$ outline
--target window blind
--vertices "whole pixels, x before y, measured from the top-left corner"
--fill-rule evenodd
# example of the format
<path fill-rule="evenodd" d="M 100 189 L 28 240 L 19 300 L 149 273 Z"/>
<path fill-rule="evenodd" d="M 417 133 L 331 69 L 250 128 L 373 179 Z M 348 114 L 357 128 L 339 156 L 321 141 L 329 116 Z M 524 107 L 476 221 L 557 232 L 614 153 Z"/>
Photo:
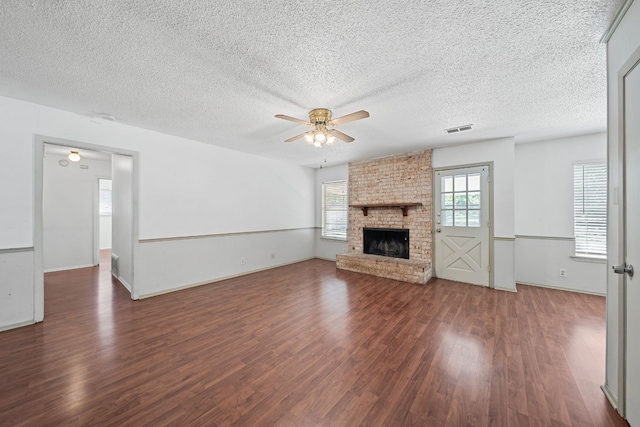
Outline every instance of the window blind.
<path fill-rule="evenodd" d="M 607 164 L 603 161 L 589 163 L 574 164 L 574 217 L 575 253 L 579 256 L 587 256 L 606 257 L 607 197 Z"/>
<path fill-rule="evenodd" d="M 322 184 L 323 201 L 322 222 L 322 237 L 335 239 L 346 240 L 347 235 L 348 217 L 348 204 L 347 181 L 336 181 L 326 182 Z"/>
<path fill-rule="evenodd" d="M 111 180 L 103 179 L 99 179 L 99 215 L 112 215 L 112 193 Z"/>

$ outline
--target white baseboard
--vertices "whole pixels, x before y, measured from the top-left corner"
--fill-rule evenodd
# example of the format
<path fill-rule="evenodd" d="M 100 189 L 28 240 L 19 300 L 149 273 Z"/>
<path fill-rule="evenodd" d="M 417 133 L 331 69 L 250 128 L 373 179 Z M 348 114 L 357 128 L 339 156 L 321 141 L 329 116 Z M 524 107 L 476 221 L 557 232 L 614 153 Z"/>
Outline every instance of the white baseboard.
<path fill-rule="evenodd" d="M 606 383 L 600 387 L 601 389 L 604 393 L 609 402 L 616 411 L 618 410 L 617 400 L 613 395 L 608 385 Z"/>
<path fill-rule="evenodd" d="M 83 268 L 94 267 L 98 265 L 88 264 L 86 265 L 82 265 L 67 267 L 63 267 L 50 269 L 44 270 L 44 273 L 46 273 L 62 271 L 77 269 Z"/>
<path fill-rule="evenodd" d="M 592 295 L 599 296 L 606 296 L 606 293 L 602 293 L 571 288 L 565 287 L 561 287 L 543 284 L 532 283 L 528 282 L 519 281 L 516 283 L 531 286 L 540 287 L 558 290 L 573 292 Z"/>
<path fill-rule="evenodd" d="M 118 275 L 117 279 L 131 294 L 131 287 L 120 275 L 119 277 Z"/>
<path fill-rule="evenodd" d="M 25 326 L 31 325 L 36 323 L 35 321 L 31 320 L 27 321 L 8 325 L 4 325 L 0 327 L 0 332 L 18 328 Z"/>
<path fill-rule="evenodd" d="M 515 288 L 507 288 L 494 286 L 493 289 L 501 291 L 503 291 L 517 293 L 517 289 Z"/>

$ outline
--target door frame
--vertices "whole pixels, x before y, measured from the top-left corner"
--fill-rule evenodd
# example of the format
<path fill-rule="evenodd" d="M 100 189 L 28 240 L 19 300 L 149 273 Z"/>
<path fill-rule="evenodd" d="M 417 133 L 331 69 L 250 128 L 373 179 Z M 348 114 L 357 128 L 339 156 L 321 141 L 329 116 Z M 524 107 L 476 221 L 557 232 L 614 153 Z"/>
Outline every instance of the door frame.
<path fill-rule="evenodd" d="M 118 148 L 47 136 L 34 133 L 34 173 L 33 228 L 34 250 L 34 283 L 33 302 L 34 322 L 40 322 L 44 320 L 44 281 L 43 258 L 44 251 L 43 246 L 43 190 L 44 168 L 43 160 L 45 144 L 77 148 L 81 150 L 88 150 L 128 156 L 132 158 L 133 167 L 131 183 L 133 198 L 132 205 L 132 238 L 130 243 L 132 247 L 132 268 L 131 299 L 138 299 L 136 284 L 137 271 L 136 267 L 139 263 L 139 214 L 138 205 L 139 183 L 139 153 Z"/>
<path fill-rule="evenodd" d="M 627 221 L 626 214 L 627 207 L 626 182 L 626 160 L 625 117 L 626 113 L 625 106 L 625 79 L 631 71 L 640 67 L 640 46 L 630 56 L 617 73 L 618 105 L 618 188 L 619 199 L 618 220 L 618 261 L 608 257 L 608 268 L 626 261 L 626 225 Z M 618 387 L 617 410 L 626 419 L 627 392 L 626 394 L 627 362 L 626 354 L 627 348 L 627 275 L 616 275 L 620 292 L 618 303 L 618 321 L 620 326 L 618 330 Z"/>
<path fill-rule="evenodd" d="M 431 205 L 435 208 L 436 204 L 436 193 L 435 189 L 437 184 L 436 173 L 441 172 L 467 168 L 480 167 L 488 167 L 488 175 L 489 181 L 487 186 L 489 193 L 488 203 L 489 217 L 489 239 L 488 244 L 489 252 L 488 256 L 489 260 L 489 281 L 488 288 L 494 288 L 494 279 L 495 275 L 494 260 L 494 216 L 493 212 L 494 200 L 494 179 L 493 175 L 494 165 L 493 161 L 463 164 L 458 165 L 433 168 L 432 173 L 432 198 Z M 431 259 L 432 271 L 435 278 L 435 268 L 436 256 L 435 239 L 437 224 L 437 218 L 436 211 L 432 208 L 432 221 L 431 234 L 432 238 L 431 247 Z"/>

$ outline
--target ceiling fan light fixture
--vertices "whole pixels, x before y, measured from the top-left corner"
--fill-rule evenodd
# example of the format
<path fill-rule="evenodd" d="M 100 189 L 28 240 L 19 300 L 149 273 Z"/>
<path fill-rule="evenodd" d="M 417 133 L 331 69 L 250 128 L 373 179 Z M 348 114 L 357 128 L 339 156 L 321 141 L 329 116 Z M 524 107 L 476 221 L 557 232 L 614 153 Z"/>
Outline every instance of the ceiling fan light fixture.
<path fill-rule="evenodd" d="M 339 139 L 347 143 L 354 141 L 354 138 L 336 129 L 334 127 L 350 122 L 370 117 L 368 111 L 362 110 L 333 119 L 331 111 L 325 108 L 320 108 L 309 111 L 309 122 L 293 117 L 280 114 L 275 115 L 275 117 L 281 119 L 308 126 L 314 127 L 313 130 L 300 134 L 285 140 L 285 142 L 292 142 L 302 138 L 309 144 L 321 148 L 324 144 L 331 145 Z M 330 130 L 328 126 L 332 127 Z"/>
<path fill-rule="evenodd" d="M 314 136 L 312 132 L 307 132 L 304 137 L 305 141 L 309 144 L 313 144 L 314 140 Z"/>
<path fill-rule="evenodd" d="M 68 156 L 69 160 L 73 162 L 77 162 L 81 160 L 81 156 L 80 156 L 78 151 L 71 151 L 69 155 Z"/>

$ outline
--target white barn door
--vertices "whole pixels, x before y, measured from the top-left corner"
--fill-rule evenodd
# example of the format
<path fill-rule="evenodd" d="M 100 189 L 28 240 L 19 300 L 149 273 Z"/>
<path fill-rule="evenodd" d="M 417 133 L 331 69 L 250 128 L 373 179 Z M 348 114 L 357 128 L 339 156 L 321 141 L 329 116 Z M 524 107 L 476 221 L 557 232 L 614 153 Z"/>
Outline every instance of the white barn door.
<path fill-rule="evenodd" d="M 489 226 L 490 222 L 489 207 L 489 165 L 481 166 L 457 169 L 436 171 L 434 180 L 435 244 L 435 275 L 441 278 L 489 287 Z"/>

